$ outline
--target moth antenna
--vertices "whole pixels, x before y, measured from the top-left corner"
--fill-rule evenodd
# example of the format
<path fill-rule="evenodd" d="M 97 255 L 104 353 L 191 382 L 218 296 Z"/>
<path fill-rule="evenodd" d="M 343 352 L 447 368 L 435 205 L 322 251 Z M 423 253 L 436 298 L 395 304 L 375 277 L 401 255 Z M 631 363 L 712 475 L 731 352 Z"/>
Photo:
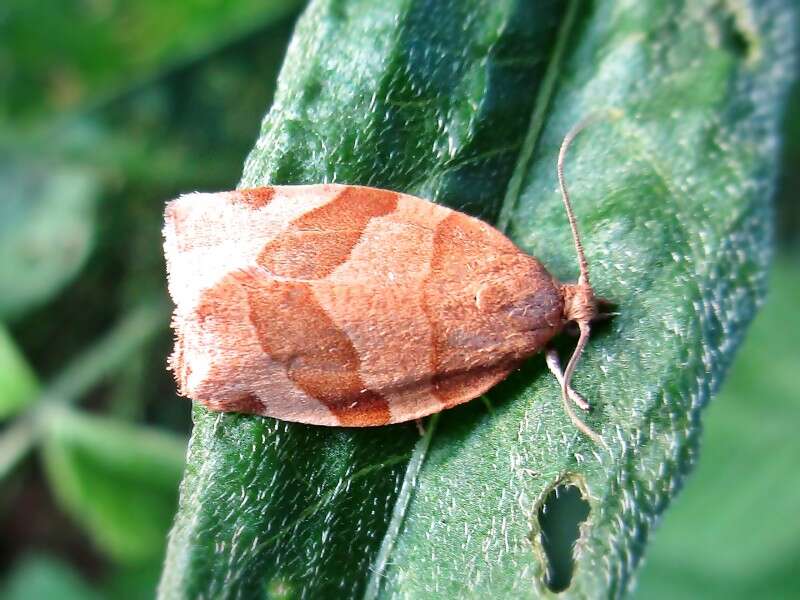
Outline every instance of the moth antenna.
<path fill-rule="evenodd" d="M 594 113 L 581 120 L 570 129 L 563 139 L 559 152 L 557 164 L 557 174 L 561 195 L 571 230 L 579 264 L 580 273 L 578 281 L 579 284 L 589 284 L 589 268 L 585 255 L 566 184 L 564 174 L 564 163 L 567 151 L 575 138 L 584 128 L 603 117 L 606 113 Z"/>
<path fill-rule="evenodd" d="M 592 304 L 590 313 L 593 317 L 596 312 L 596 304 L 594 298 L 589 276 L 589 268 L 578 229 L 576 220 L 565 181 L 564 172 L 564 163 L 567 151 L 575 138 L 584 128 L 600 120 L 607 118 L 617 118 L 621 115 L 621 111 L 613 109 L 593 113 L 581 120 L 570 129 L 563 139 L 559 152 L 557 164 L 557 175 L 561 194 L 571 231 L 578 259 L 580 272 L 578 280 L 578 286 L 585 286 L 587 294 L 586 301 Z M 597 443 L 608 449 L 608 447 L 600 435 L 595 432 L 576 415 L 569 402 L 568 391 L 575 368 L 582 354 L 590 335 L 590 316 L 586 315 L 576 320 L 580 329 L 580 337 L 577 345 L 564 372 L 562 384 L 562 396 L 565 408 L 574 425 L 581 431 Z"/>

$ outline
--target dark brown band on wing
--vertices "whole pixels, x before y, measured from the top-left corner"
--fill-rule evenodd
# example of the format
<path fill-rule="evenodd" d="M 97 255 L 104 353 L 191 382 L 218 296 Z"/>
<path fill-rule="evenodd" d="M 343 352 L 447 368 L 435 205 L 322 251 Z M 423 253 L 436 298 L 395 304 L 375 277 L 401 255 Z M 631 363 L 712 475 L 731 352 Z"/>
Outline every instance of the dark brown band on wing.
<path fill-rule="evenodd" d="M 458 329 L 459 325 L 478 318 L 475 301 L 445 291 L 459 289 L 462 280 L 470 275 L 470 265 L 482 261 L 481 254 L 471 255 L 470 251 L 480 252 L 480 248 L 468 242 L 482 234 L 474 222 L 466 216 L 454 212 L 438 224 L 434 236 L 429 275 L 424 284 L 424 306 L 426 315 L 431 325 L 431 340 L 430 367 L 433 374 L 431 393 L 447 408 L 462 403 L 483 393 L 489 388 L 506 377 L 515 365 L 493 363 L 485 364 L 475 363 L 473 367 L 455 372 L 448 372 L 448 366 L 456 353 L 463 354 L 463 349 L 453 347 L 450 338 L 454 329 Z"/>
<path fill-rule="evenodd" d="M 429 371 L 432 375 L 431 382 L 431 394 L 439 401 L 436 391 L 437 369 L 441 363 L 442 343 L 442 333 L 436 309 L 436 281 L 440 277 L 441 255 L 442 251 L 439 233 L 439 229 L 444 221 L 446 221 L 451 217 L 447 217 L 437 228 L 434 234 L 433 245 L 430 262 L 430 272 L 423 284 L 423 310 L 430 327 L 431 346 L 429 356 Z"/>
<path fill-rule="evenodd" d="M 268 205 L 273 199 L 275 192 L 274 187 L 260 187 L 256 188 L 249 188 L 238 190 L 233 194 L 236 194 L 235 201 L 240 204 L 245 205 L 253 209 L 259 209 Z"/>
<path fill-rule="evenodd" d="M 435 376 L 432 381 L 432 394 L 443 403 L 445 408 L 449 408 L 485 393 L 489 389 L 507 377 L 516 365 L 509 366 L 505 365 L 492 365 L 487 367 L 478 367 L 462 373 L 454 374 L 447 374 Z"/>
<path fill-rule="evenodd" d="M 399 195 L 391 191 L 357 187 L 346 187 L 342 192 L 325 204 L 298 217 L 283 233 L 266 245 L 259 256 L 256 262 L 278 276 L 302 279 L 322 279 L 348 260 L 352 250 L 358 242 L 371 219 L 389 214 L 396 209 Z"/>
<path fill-rule="evenodd" d="M 288 378 L 307 394 L 327 406 L 343 426 L 362 426 L 381 425 L 390 421 L 389 403 L 378 393 L 367 389 L 360 375 L 360 359 L 351 341 L 336 325 L 317 301 L 309 283 L 282 281 L 258 278 L 257 285 L 248 286 L 248 300 L 250 308 L 250 319 L 254 326 L 263 351 L 274 361 L 286 366 Z"/>
<path fill-rule="evenodd" d="M 251 392 L 250 393 L 246 393 L 232 400 L 227 400 L 225 407 L 225 411 L 230 412 L 239 412 L 249 414 L 263 414 L 264 409 L 264 405 L 256 394 Z"/>

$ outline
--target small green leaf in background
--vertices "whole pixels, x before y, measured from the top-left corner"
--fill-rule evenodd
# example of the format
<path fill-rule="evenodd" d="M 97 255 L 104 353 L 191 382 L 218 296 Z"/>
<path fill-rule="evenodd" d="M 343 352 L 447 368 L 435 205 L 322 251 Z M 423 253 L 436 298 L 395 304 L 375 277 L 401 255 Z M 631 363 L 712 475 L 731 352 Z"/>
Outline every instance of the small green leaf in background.
<path fill-rule="evenodd" d="M 92 176 L 80 170 L 67 168 L 56 168 L 43 164 L 36 168 L 6 163 L 0 170 L 0 181 L 3 185 L 0 211 L 0 319 L 13 318 L 49 299 L 76 276 L 91 251 L 95 233 L 95 209 L 98 193 L 96 182 Z"/>
<path fill-rule="evenodd" d="M 16 562 L 10 575 L 0 587 L 0 596 L 5 600 L 98 600 L 102 597 L 69 566 L 61 561 L 47 555 L 31 554 L 22 557 Z"/>
<path fill-rule="evenodd" d="M 656 533 L 643 568 L 636 596 L 642 600 L 665 600 L 696 597 L 700 589 L 705 600 L 730 600 L 796 598 L 800 589 L 800 572 L 797 561 L 800 556 L 800 480 L 797 476 L 800 445 L 797 426 L 800 421 L 800 396 L 797 390 L 797 370 L 800 363 L 800 350 L 795 336 L 775 332 L 800 331 L 800 312 L 796 309 L 800 291 L 796 260 L 783 256 L 774 269 L 767 303 L 756 319 L 722 391 L 706 415 L 701 457 L 695 473 Z"/>
<path fill-rule="evenodd" d="M 316 0 L 299 22 L 273 103 L 240 185 L 339 182 L 374 185 L 415 193 L 500 223 L 513 239 L 564 281 L 576 278 L 575 255 L 557 189 L 555 167 L 559 143 L 574 122 L 597 110 L 613 108 L 623 116 L 587 130 L 576 142 L 566 167 L 597 292 L 619 304 L 619 316 L 596 331 L 574 381 L 595 407 L 587 419 L 612 448 L 608 454 L 576 432 L 561 408 L 559 389 L 539 356 L 489 394 L 491 410 L 477 401 L 432 418 L 422 439 L 411 424 L 364 430 L 319 428 L 194 409 L 195 428 L 160 589 L 162 598 L 220 597 L 521 598 L 548 596 L 539 509 L 556 485 L 575 484 L 589 504 L 565 597 L 620 597 L 629 590 L 650 531 L 696 460 L 701 410 L 719 383 L 764 292 L 770 245 L 770 206 L 784 98 L 794 73 L 794 6 L 782 0 L 755 2 L 601 0 L 595 3 L 535 4 L 521 1 L 402 2 Z"/>
<path fill-rule="evenodd" d="M 158 557 L 163 550 L 163 542 L 177 502 L 177 485 L 184 462 L 185 440 L 170 434 L 106 418 L 84 415 L 67 408 L 52 407 L 45 410 L 42 416 L 45 420 L 44 461 L 49 481 L 60 504 L 79 523 L 88 530 L 97 545 L 115 559 L 122 562 L 142 562 Z"/>
<path fill-rule="evenodd" d="M 4 580 L 17 580 L 18 570 L 28 571 L 24 561 L 11 562 L 32 548 L 44 548 L 89 579 L 100 597 L 152 599 L 160 568 L 167 528 L 174 513 L 189 421 L 186 403 L 174 398 L 174 383 L 163 367 L 170 340 L 164 279 L 160 232 L 164 199 L 196 187 L 221 189 L 233 186 L 273 91 L 278 70 L 301 0 L 240 1 L 196 0 L 173 3 L 149 0 L 71 1 L 57 5 L 11 0 L 0 3 L 0 318 L 11 331 L 0 330 L 0 418 L 18 413 L 0 428 L 0 494 L 28 523 L 15 526 L 8 514 L 3 521 Z M 48 590 L 22 586 L 21 597 L 92 597 L 84 584 L 73 593 L 72 580 L 54 571 Z M 93 417 L 58 406 L 80 404 L 124 420 Z M 42 463 L 24 458 L 41 449 Z M 65 243 L 78 231 L 81 244 Z M 172 437 L 158 431 L 182 432 Z M 145 420 L 152 428 L 133 424 Z"/>
<path fill-rule="evenodd" d="M 39 390 L 38 381 L 33 371 L 18 348 L 14 340 L 4 326 L 0 323 L 0 422 L 17 413 L 34 400 Z"/>
<path fill-rule="evenodd" d="M 244 1 L 230 2 L 223 0 L 186 0 L 179 2 L 163 2 L 159 0 L 112 0 L 96 2 L 62 2 L 56 10 L 43 10 L 38 3 L 25 0 L 4 0 L 0 34 L 3 44 L 0 48 L 0 90 L 0 124 L 75 107 L 122 88 L 129 88 L 132 82 L 141 82 L 166 67 L 204 55 L 220 44 L 268 20 L 277 20 L 297 7 L 299 0 Z M 55 40 L 59 43 L 54 54 Z"/>
<path fill-rule="evenodd" d="M 155 584 L 158 580 L 160 561 L 154 561 L 143 565 L 139 563 L 125 564 L 120 565 L 110 571 L 103 583 L 102 588 L 103 597 L 112 600 L 152 600 L 155 592 Z"/>

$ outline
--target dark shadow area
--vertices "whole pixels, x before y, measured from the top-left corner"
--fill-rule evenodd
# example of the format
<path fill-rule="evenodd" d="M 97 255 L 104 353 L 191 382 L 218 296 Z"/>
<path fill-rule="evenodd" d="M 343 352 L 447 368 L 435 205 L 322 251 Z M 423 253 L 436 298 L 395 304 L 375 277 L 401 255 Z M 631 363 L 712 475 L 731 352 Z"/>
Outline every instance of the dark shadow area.
<path fill-rule="evenodd" d="M 573 548 L 579 536 L 581 523 L 588 517 L 590 510 L 588 502 L 584 500 L 579 489 L 575 486 L 561 484 L 552 490 L 539 510 L 537 517 L 541 528 L 543 549 L 547 558 L 547 574 L 545 583 L 552 592 L 561 592 L 569 587 L 574 572 L 574 561 Z"/>

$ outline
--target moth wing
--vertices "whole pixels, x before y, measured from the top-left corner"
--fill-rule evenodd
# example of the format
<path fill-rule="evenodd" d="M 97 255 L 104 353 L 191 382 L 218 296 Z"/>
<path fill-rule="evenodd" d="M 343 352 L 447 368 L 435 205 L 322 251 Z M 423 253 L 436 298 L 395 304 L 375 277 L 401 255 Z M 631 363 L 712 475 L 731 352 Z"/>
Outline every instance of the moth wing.
<path fill-rule="evenodd" d="M 474 274 L 499 257 L 521 254 L 506 237 L 482 222 L 412 196 L 357 186 L 320 185 L 279 187 L 183 197 L 168 206 L 164 233 L 171 293 L 176 303 L 174 323 L 177 341 L 171 364 L 184 393 L 214 409 L 252 412 L 288 420 L 327 425 L 368 426 L 413 419 L 474 398 L 505 377 L 519 362 L 518 347 L 495 347 L 505 337 L 475 317 Z M 457 323 L 465 324 L 472 340 L 450 335 Z"/>
<path fill-rule="evenodd" d="M 189 311 L 198 304 L 203 292 L 235 271 L 255 265 L 257 256 L 267 244 L 284 233 L 294 220 L 325 204 L 337 195 L 339 186 L 296 186 L 266 187 L 228 192 L 187 194 L 167 203 L 165 210 L 164 239 L 164 252 L 167 265 L 169 291 L 179 312 Z"/>
<path fill-rule="evenodd" d="M 183 393 L 215 409 L 254 412 L 288 420 L 329 425 L 377 425 L 391 421 L 387 400 L 368 388 L 359 372 L 361 360 L 347 335 L 330 318 L 315 296 L 318 285 L 347 261 L 370 221 L 396 211 L 400 195 L 382 190 L 333 185 L 264 188 L 219 194 L 193 194 L 174 201 L 167 206 L 164 233 L 170 292 L 177 305 L 173 322 L 176 334 L 176 348 L 170 363 Z M 366 265 L 362 277 L 370 277 L 376 270 Z M 351 285 L 350 293 L 355 295 L 364 289 Z"/>
<path fill-rule="evenodd" d="M 329 316 L 352 342 L 360 358 L 360 371 L 366 386 L 388 400 L 392 422 L 400 422 L 431 414 L 479 396 L 505 377 L 556 332 L 554 327 L 544 327 L 535 335 L 497 328 L 496 321 L 487 317 L 476 304 L 478 291 L 494 280 L 500 270 L 501 290 L 506 283 L 524 287 L 536 282 L 527 278 L 537 276 L 553 298 L 553 313 L 561 314 L 558 294 L 551 278 L 537 261 L 523 254 L 513 243 L 495 229 L 478 220 L 412 196 L 401 195 L 395 212 L 370 220 L 359 241 L 351 250 L 348 261 L 314 284 L 315 295 Z"/>

